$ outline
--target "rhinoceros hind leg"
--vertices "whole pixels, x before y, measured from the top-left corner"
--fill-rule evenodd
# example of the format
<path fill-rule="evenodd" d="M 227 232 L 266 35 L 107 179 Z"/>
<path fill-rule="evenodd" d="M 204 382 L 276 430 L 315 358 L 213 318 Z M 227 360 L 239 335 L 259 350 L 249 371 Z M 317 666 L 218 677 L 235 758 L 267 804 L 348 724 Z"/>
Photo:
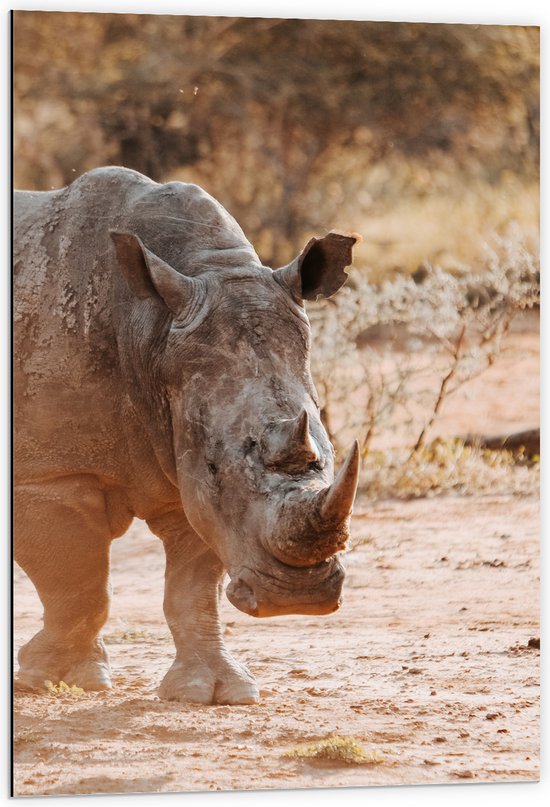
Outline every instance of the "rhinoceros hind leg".
<path fill-rule="evenodd" d="M 19 652 L 18 684 L 33 689 L 43 689 L 47 680 L 55 684 L 61 681 L 90 690 L 108 689 L 111 685 L 108 655 L 98 633 L 108 617 L 109 595 L 109 548 L 111 536 L 105 510 L 104 496 L 90 476 L 77 476 L 34 485 L 18 486 L 15 491 L 15 559 L 33 581 L 44 607 L 44 627 Z"/>
<path fill-rule="evenodd" d="M 191 528 L 182 511 L 175 511 L 148 523 L 153 532 L 163 540 L 166 556 L 164 612 L 176 646 L 176 659 L 160 685 L 159 694 L 162 699 L 207 704 L 250 704 L 258 701 L 259 693 L 253 678 L 244 666 L 231 657 L 224 644 L 219 616 L 219 601 L 224 570 L 218 557 Z"/>

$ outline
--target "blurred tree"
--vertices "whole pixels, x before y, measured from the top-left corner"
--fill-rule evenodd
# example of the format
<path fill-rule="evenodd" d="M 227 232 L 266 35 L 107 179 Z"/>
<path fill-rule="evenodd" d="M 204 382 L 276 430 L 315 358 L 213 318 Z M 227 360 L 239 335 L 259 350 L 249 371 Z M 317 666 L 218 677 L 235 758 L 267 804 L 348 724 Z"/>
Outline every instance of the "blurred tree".
<path fill-rule="evenodd" d="M 363 22 L 15 11 L 14 18 L 15 184 L 33 189 L 63 185 L 92 166 L 116 162 L 141 171 L 157 180 L 186 175 L 200 181 L 234 213 L 267 261 L 284 261 L 313 226 L 318 226 L 325 213 L 317 191 L 313 216 L 310 193 L 313 178 L 319 182 L 328 161 L 341 165 L 341 177 L 320 189 L 334 207 L 353 182 L 353 172 L 395 156 L 427 164 L 449 160 L 464 172 L 482 173 L 488 181 L 497 181 L 503 171 L 536 177 L 538 166 L 538 28 Z"/>

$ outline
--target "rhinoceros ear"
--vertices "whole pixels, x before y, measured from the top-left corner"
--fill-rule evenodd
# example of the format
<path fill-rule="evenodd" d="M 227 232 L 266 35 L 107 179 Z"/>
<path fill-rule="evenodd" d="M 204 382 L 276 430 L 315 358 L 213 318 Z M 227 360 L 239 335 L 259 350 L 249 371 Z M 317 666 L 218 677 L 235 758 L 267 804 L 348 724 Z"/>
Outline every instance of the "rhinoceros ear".
<path fill-rule="evenodd" d="M 152 297 L 160 298 L 165 305 L 175 317 L 179 316 L 193 298 L 195 293 L 195 281 L 191 278 L 182 275 L 155 254 L 146 248 L 140 239 L 135 234 L 110 231 L 110 235 L 115 247 L 118 265 L 125 278 L 132 292 L 141 299 Z"/>
<path fill-rule="evenodd" d="M 298 257 L 285 267 L 275 270 L 273 277 L 297 299 L 302 300 L 315 300 L 318 296 L 331 297 L 347 280 L 348 275 L 343 269 L 352 263 L 352 247 L 362 239 L 358 234 L 342 234 L 332 231 L 322 238 L 314 238 L 309 241 Z"/>

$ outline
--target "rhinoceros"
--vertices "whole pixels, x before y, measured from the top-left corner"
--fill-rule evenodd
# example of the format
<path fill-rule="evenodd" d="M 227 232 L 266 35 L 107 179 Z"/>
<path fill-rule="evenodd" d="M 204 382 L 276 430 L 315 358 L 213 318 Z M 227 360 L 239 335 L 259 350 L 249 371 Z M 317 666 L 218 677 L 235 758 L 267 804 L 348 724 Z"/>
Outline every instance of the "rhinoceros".
<path fill-rule="evenodd" d="M 224 647 L 218 607 L 225 573 L 230 577 L 226 595 L 234 606 L 252 616 L 331 613 L 339 607 L 344 573 L 340 555 L 346 544 L 358 476 L 359 452 L 356 442 L 334 478 L 334 452 L 320 418 L 319 403 L 309 369 L 310 329 L 303 301 L 332 296 L 346 280 L 356 236 L 334 232 L 309 241 L 297 259 L 277 270 L 265 267 L 237 223 L 223 206 L 197 185 L 179 182 L 157 183 L 135 171 L 114 166 L 90 170 L 65 188 L 48 192 L 16 191 L 14 226 L 14 548 L 15 559 L 34 583 L 44 608 L 43 627 L 19 652 L 19 682 L 32 689 L 60 680 L 94 691 L 111 688 L 109 660 L 100 632 L 108 617 L 110 542 L 125 533 L 135 516 L 163 541 L 166 558 L 164 610 L 177 653 L 158 690 L 161 698 L 183 702 L 245 704 L 258 701 L 259 690 L 251 674 Z"/>

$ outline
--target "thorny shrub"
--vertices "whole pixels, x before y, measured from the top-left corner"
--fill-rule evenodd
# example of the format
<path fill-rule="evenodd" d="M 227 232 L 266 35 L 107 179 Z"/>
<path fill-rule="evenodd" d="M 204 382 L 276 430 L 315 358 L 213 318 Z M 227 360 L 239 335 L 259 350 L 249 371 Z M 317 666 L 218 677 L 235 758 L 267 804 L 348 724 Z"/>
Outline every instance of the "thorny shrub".
<path fill-rule="evenodd" d="M 485 371 L 497 358 L 502 340 L 518 312 L 539 303 L 539 257 L 526 247 L 517 228 L 510 227 L 505 238 L 496 236 L 485 247 L 482 273 L 451 274 L 424 262 L 412 275 L 401 274 L 376 286 L 369 283 L 365 272 L 353 271 L 347 284 L 334 299 L 319 301 L 307 306 L 313 332 L 312 370 L 320 396 L 324 422 L 337 449 L 343 450 L 353 437 L 359 437 L 363 461 L 362 483 L 369 483 L 369 490 L 408 496 L 425 495 L 430 490 L 455 489 L 467 494 L 483 487 L 481 477 L 494 478 L 513 466 L 506 458 L 496 461 L 491 453 L 450 445 L 445 449 L 426 445 L 426 440 L 445 399 L 466 382 Z M 371 453 L 372 438 L 387 435 L 388 451 Z M 525 491 L 521 481 L 518 491 Z"/>
<path fill-rule="evenodd" d="M 399 448 L 382 451 L 370 450 L 363 462 L 362 481 L 371 497 L 408 499 L 433 496 L 443 493 L 453 493 L 461 495 L 486 495 L 497 491 L 518 495 L 532 493 L 538 486 L 538 459 L 527 461 L 520 452 L 486 450 L 464 445 L 461 439 L 444 440 L 437 438 L 428 444 L 408 454 Z"/>

